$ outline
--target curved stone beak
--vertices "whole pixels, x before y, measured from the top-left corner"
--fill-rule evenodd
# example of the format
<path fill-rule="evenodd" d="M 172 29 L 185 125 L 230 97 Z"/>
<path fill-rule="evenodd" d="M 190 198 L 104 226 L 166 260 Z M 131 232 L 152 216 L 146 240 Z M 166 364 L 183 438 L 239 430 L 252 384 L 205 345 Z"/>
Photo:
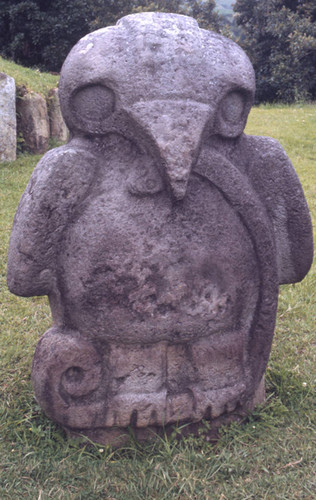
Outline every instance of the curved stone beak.
<path fill-rule="evenodd" d="M 134 117 L 150 135 L 158 147 L 166 172 L 166 176 L 169 182 L 173 195 L 177 200 L 181 200 L 185 195 L 189 176 L 193 165 L 198 155 L 202 134 L 210 115 L 210 109 L 207 105 L 193 101 L 171 100 L 161 100 L 157 101 L 144 101 L 136 103 L 132 107 L 132 113 Z"/>

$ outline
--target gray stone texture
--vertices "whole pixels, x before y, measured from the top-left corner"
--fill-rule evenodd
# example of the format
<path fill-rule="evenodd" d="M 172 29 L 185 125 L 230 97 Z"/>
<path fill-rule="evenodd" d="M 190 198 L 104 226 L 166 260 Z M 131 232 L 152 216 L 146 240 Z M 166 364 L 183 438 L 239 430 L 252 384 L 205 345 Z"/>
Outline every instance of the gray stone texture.
<path fill-rule="evenodd" d="M 68 138 L 68 130 L 62 116 L 57 88 L 53 88 L 49 93 L 48 98 L 48 109 L 50 128 L 50 137 L 54 139 L 59 142 L 66 142 Z"/>
<path fill-rule="evenodd" d="M 50 127 L 47 106 L 45 98 L 34 92 L 30 92 L 20 96 L 17 100 L 17 128 L 18 134 L 21 134 L 24 140 L 24 148 L 31 153 L 36 154 L 40 154 L 47 151 L 50 137 Z"/>
<path fill-rule="evenodd" d="M 301 281 L 310 268 L 313 253 L 311 221 L 300 183 L 287 155 L 277 141 L 264 137 L 246 136 L 243 132 L 253 100 L 255 83 L 253 69 L 245 53 L 229 39 L 199 28 L 192 18 L 170 14 L 147 13 L 124 17 L 118 24 L 87 35 L 72 49 L 63 66 L 59 89 L 62 111 L 72 138 L 67 145 L 48 152 L 38 164 L 20 202 L 12 232 L 8 262 L 8 286 L 13 293 L 24 296 L 49 295 L 54 326 L 42 336 L 35 353 L 32 376 L 36 396 L 46 413 L 72 433 L 81 433 L 101 442 L 113 442 L 131 425 L 139 439 L 172 424 L 187 422 L 191 430 L 205 417 L 214 425 L 243 414 L 264 398 L 263 379 L 274 331 L 279 284 Z"/>
<path fill-rule="evenodd" d="M 5 74 L 0 72 L 0 162 L 5 161 L 14 161 L 16 158 L 16 109 L 15 86 L 15 82 L 13 78 Z"/>

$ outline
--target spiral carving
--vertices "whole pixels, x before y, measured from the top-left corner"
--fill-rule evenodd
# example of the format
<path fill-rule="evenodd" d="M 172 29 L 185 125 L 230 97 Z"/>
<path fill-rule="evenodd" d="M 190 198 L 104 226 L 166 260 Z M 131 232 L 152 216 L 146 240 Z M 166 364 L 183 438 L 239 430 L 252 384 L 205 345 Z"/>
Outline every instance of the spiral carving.
<path fill-rule="evenodd" d="M 92 343 L 81 337 L 79 333 L 54 327 L 46 332 L 38 343 L 34 358 L 32 372 L 32 380 L 36 397 L 46 414 L 60 423 L 70 426 L 89 426 L 91 410 L 95 411 L 98 399 L 98 393 L 100 386 L 105 387 L 101 382 L 104 378 L 104 373 L 101 356 Z"/>

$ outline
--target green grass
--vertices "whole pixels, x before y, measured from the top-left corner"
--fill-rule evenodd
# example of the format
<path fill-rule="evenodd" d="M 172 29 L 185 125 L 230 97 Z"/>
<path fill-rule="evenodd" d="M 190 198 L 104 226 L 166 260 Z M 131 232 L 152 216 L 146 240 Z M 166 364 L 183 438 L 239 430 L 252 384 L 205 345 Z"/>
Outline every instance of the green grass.
<path fill-rule="evenodd" d="M 202 438 L 191 437 L 179 442 L 173 436 L 140 446 L 131 439 L 129 444 L 118 450 L 96 445 L 82 447 L 66 439 L 63 431 L 44 416 L 34 399 L 30 379 L 31 363 L 37 341 L 50 324 L 50 312 L 45 298 L 18 298 L 8 293 L 5 280 L 7 247 L 14 214 L 20 197 L 39 157 L 21 156 L 16 162 L 0 164 L 0 274 L 0 380 L 1 384 L 0 405 L 0 499 L 89 499 L 126 500 L 177 499 L 181 500 L 312 499 L 316 498 L 316 410 L 315 406 L 316 358 L 315 340 L 316 280 L 315 265 L 302 283 L 281 288 L 277 326 L 267 373 L 268 396 L 266 403 L 256 410 L 244 424 L 224 428 L 217 444 L 210 444 Z M 278 139 L 287 151 L 299 175 L 311 209 L 315 228 L 316 210 L 316 182 L 315 153 L 316 105 L 260 107 L 252 111 L 247 127 L 247 133 L 272 136 Z"/>
<path fill-rule="evenodd" d="M 32 69 L 21 66 L 11 61 L 5 59 L 0 56 L 0 71 L 7 74 L 15 79 L 16 86 L 20 86 L 24 85 L 28 91 L 33 91 L 41 94 L 47 96 L 50 89 L 57 87 L 59 78 L 59 76 L 48 73 L 41 72 L 37 70 Z"/>

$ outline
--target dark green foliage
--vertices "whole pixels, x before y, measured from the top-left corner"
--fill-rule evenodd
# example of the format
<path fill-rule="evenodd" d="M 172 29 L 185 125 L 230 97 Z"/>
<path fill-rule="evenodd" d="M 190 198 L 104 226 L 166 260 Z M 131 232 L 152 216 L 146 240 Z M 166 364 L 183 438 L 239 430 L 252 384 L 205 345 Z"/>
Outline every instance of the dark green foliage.
<path fill-rule="evenodd" d="M 93 31 L 99 28 L 115 24 L 118 19 L 130 13 L 138 2 L 125 0 L 90 0 L 90 3 L 93 4 L 93 19 L 90 25 L 89 31 Z"/>
<path fill-rule="evenodd" d="M 237 23 L 242 27 L 244 35 L 242 43 L 254 66 L 257 78 L 257 102 L 266 102 L 281 101 L 288 103 L 301 100 L 316 99 L 316 6 L 314 1 L 294 0 L 267 0 L 263 2 L 258 0 L 237 0 L 234 7 Z"/>
<path fill-rule="evenodd" d="M 26 66 L 37 67 L 50 71 L 59 71 L 64 60 L 72 46 L 85 34 L 96 29 L 113 24 L 121 17 L 131 13 L 145 11 L 156 11 L 173 12 L 190 15 L 196 18 L 202 27 L 220 30 L 220 16 L 214 11 L 215 0 L 204 1 L 200 0 L 185 1 L 179 0 L 158 0 L 154 1 L 146 0 L 70 0 L 66 1 L 62 0 L 0 0 L 0 54 Z"/>
<path fill-rule="evenodd" d="M 15 0 L 0 0 L 0 48 L 1 54 L 25 65 L 45 68 L 51 71 L 58 71 L 66 55 L 70 49 L 80 38 L 89 31 L 89 24 L 92 20 L 92 12 L 90 4 L 84 0 L 56 0 L 52 1 L 46 0 L 27 0 L 23 1 Z"/>
<path fill-rule="evenodd" d="M 217 3 L 213 0 L 205 1 L 197 0 L 193 1 L 186 2 L 187 8 L 188 9 L 187 13 L 193 17 L 196 18 L 200 26 L 200 27 L 216 31 L 220 31 L 220 27 L 224 22 L 220 17 L 218 13 L 214 12 L 214 9 Z"/>
<path fill-rule="evenodd" d="M 92 24 L 94 29 L 113 24 L 121 17 L 130 13 L 154 11 L 167 12 L 172 12 L 191 16 L 198 20 L 200 26 L 204 28 L 219 31 L 221 24 L 221 18 L 214 10 L 216 4 L 215 0 L 189 0 L 185 1 L 181 0 L 136 0 L 132 1 L 120 0 L 117 1 L 113 0 L 103 1 L 105 0 L 97 0 L 94 2 L 95 6 L 96 17 Z"/>

